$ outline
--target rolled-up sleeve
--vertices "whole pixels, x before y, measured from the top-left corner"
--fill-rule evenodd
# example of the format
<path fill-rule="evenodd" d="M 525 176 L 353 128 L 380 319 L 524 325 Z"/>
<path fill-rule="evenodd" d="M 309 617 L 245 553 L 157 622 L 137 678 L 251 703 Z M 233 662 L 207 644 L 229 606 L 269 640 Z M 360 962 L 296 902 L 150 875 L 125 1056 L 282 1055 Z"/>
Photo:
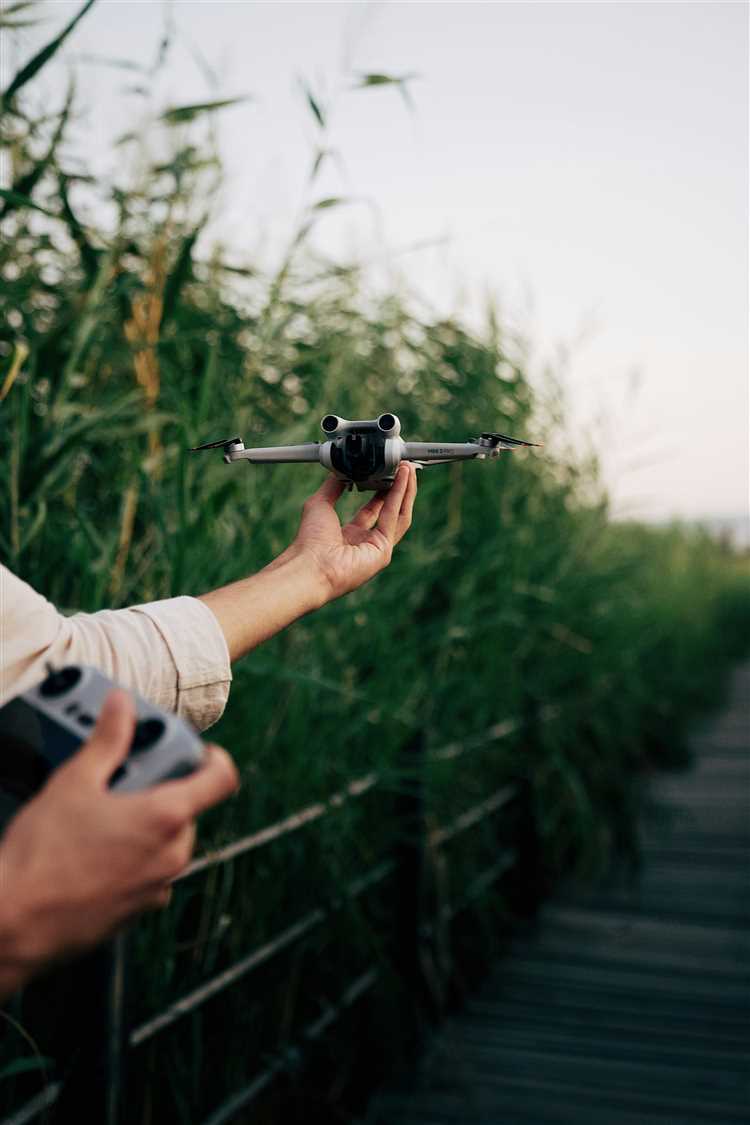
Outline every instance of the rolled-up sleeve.
<path fill-rule="evenodd" d="M 228 697 L 231 680 L 230 660 L 224 635 L 209 606 L 195 598 L 183 596 L 122 609 L 67 616 L 4 567 L 0 565 L 0 702 L 25 689 L 45 676 L 45 664 L 83 663 L 95 666 L 112 679 L 190 720 L 201 731 L 220 718 Z"/>

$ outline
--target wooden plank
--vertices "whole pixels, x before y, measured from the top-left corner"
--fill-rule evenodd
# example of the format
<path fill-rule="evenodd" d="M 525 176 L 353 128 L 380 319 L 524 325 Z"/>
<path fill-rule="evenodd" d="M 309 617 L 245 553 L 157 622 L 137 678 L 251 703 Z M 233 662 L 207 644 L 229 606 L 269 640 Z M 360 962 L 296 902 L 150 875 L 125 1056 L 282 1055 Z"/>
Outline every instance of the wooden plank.
<path fill-rule="evenodd" d="M 750 663 L 737 670 L 727 710 L 692 740 L 699 761 L 692 771 L 655 781 L 643 831 L 645 866 L 637 886 L 617 880 L 594 891 L 569 893 L 544 909 L 536 934 L 519 936 L 483 990 L 436 1039 L 421 1068 L 374 1099 L 366 1125 L 737 1125 L 750 1123 L 750 861 Z"/>

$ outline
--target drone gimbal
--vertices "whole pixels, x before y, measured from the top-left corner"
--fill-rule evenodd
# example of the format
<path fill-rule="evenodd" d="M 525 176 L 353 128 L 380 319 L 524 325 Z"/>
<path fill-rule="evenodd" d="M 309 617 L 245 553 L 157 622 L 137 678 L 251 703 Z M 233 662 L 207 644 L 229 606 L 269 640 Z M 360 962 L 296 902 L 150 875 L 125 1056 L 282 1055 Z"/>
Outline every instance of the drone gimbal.
<path fill-rule="evenodd" d="M 221 448 L 226 463 L 243 460 L 253 463 L 283 463 L 306 462 L 319 463 L 351 489 L 355 484 L 359 491 L 386 491 L 392 486 L 400 461 L 410 461 L 421 467 L 464 460 L 497 458 L 501 452 L 536 444 L 492 432 L 483 432 L 477 440 L 463 442 L 406 442 L 400 436 L 400 421 L 393 413 L 385 413 L 373 420 L 348 421 L 332 414 L 323 417 L 321 427 L 328 440 L 297 445 L 247 448 L 239 437 L 210 442 L 194 447 L 191 451 Z"/>

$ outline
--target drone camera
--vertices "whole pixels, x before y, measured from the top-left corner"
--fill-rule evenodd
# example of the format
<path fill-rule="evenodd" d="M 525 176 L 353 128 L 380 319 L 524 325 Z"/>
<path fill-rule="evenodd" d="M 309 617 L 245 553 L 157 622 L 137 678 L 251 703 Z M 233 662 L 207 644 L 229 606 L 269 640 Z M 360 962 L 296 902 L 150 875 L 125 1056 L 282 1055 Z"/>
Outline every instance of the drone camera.
<path fill-rule="evenodd" d="M 321 428 L 325 434 L 333 435 L 339 428 L 343 420 L 336 416 L 331 414 L 323 417 L 321 421 Z"/>
<path fill-rule="evenodd" d="M 400 432 L 400 421 L 396 416 L 390 413 L 384 413 L 378 417 L 377 423 L 379 430 L 389 437 L 396 437 Z"/>

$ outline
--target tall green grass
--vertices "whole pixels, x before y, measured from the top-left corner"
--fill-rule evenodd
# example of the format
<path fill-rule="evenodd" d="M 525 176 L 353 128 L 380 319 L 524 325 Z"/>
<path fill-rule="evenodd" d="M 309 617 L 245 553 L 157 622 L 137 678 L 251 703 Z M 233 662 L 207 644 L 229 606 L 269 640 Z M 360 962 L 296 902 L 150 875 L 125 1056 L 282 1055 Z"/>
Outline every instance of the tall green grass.
<path fill-rule="evenodd" d="M 432 823 L 445 822 L 510 776 L 525 775 L 533 785 L 549 873 L 600 871 L 615 850 L 633 852 L 639 778 L 653 765 L 684 760 L 688 723 L 718 696 L 727 666 L 743 648 L 750 622 L 747 563 L 694 530 L 612 523 L 595 466 L 558 452 L 555 411 L 532 390 L 521 353 L 493 314 L 480 332 L 418 314 L 404 294 L 373 298 L 359 269 L 326 266 L 309 251 L 307 236 L 322 204 L 313 196 L 280 271 L 272 277 L 195 251 L 219 168 L 194 135 L 209 107 L 176 107 L 160 127 L 173 129 L 172 159 L 150 168 L 139 184 L 93 185 L 64 156 L 71 101 L 54 114 L 33 111 L 34 68 L 3 97 L 2 142 L 13 173 L 0 215 L 0 551 L 7 564 L 63 608 L 89 610 L 204 590 L 260 568 L 291 541 L 304 497 L 318 484 L 318 469 L 233 466 L 187 454 L 190 444 L 236 432 L 252 443 L 310 441 L 326 411 L 356 418 L 394 410 L 412 438 L 472 436 L 489 427 L 551 442 L 549 450 L 423 472 L 413 527 L 387 572 L 359 592 L 298 623 L 238 665 L 229 708 L 212 735 L 231 749 L 244 774 L 242 795 L 204 822 L 203 844 L 256 828 L 374 768 L 397 786 L 399 750 L 418 729 L 432 747 L 472 734 L 506 717 L 524 721 L 524 733 L 427 772 Z M 150 1013 L 320 901 L 393 846 L 388 795 L 348 805 L 313 830 L 178 890 L 173 911 L 137 931 L 137 1017 Z M 377 914 L 355 906 L 285 969 L 267 1008 L 245 991 L 223 1001 L 219 1016 L 243 1041 L 217 1054 L 200 1016 L 167 1049 L 168 1091 L 155 1099 L 174 1120 L 191 1121 L 208 1096 L 253 1071 L 255 1050 L 286 1042 L 302 1015 L 367 959 L 384 957 Z M 497 848 L 490 827 L 469 834 L 438 874 L 444 892 L 466 883 L 480 856 Z M 83 219 L 83 200 L 94 198 L 110 220 Z M 477 924 L 495 909 L 491 900 L 478 908 Z M 144 1074 L 158 1064 L 146 1051 Z"/>

